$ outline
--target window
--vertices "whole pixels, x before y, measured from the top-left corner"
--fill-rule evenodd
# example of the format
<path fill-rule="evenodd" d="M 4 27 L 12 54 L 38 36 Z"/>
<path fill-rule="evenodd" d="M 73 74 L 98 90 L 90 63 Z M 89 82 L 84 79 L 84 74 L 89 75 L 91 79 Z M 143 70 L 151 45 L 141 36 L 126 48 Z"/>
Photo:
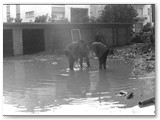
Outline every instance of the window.
<path fill-rule="evenodd" d="M 29 18 L 34 17 L 34 11 L 30 11 L 25 13 L 26 18 Z"/>

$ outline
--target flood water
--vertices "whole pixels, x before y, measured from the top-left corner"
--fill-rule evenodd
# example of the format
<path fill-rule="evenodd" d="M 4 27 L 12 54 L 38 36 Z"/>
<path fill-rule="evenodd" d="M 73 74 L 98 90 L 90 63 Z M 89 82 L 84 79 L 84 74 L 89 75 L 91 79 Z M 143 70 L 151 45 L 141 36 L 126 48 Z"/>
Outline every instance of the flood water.
<path fill-rule="evenodd" d="M 138 102 L 155 96 L 154 89 L 154 82 L 152 78 L 146 76 L 136 77 L 131 74 L 133 67 L 134 61 L 115 60 L 107 59 L 107 70 L 99 71 L 98 68 L 98 61 L 95 59 L 91 59 L 91 68 L 81 70 L 77 67 L 75 67 L 75 71 L 69 71 L 67 59 L 63 56 L 59 58 L 45 56 L 43 57 L 34 56 L 26 58 L 22 57 L 12 58 L 4 58 L 3 65 L 3 114 L 6 115 L 139 115 L 155 115 L 155 106 L 151 106 L 144 108 L 139 108 Z M 128 93 L 133 93 L 133 97 L 129 99 L 123 96 L 118 96 L 118 93 L 122 90 Z"/>

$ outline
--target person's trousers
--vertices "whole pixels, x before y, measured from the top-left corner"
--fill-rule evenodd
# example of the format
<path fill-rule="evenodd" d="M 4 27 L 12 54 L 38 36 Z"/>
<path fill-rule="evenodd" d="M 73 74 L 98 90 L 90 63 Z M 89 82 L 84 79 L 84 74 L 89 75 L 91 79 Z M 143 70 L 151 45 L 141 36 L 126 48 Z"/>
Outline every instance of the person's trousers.
<path fill-rule="evenodd" d="M 106 69 L 106 61 L 109 51 L 110 50 L 106 50 L 106 52 L 100 57 L 99 58 L 99 68 L 101 71 L 103 66 L 103 69 Z"/>

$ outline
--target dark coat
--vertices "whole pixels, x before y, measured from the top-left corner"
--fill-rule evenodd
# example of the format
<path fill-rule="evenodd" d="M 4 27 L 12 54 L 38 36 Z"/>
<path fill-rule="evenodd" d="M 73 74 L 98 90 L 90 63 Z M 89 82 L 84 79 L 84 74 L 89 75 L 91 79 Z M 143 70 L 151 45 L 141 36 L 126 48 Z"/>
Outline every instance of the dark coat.
<path fill-rule="evenodd" d="M 100 57 L 109 49 L 105 46 L 107 45 L 102 44 L 104 43 L 98 42 L 93 42 L 91 45 L 92 50 L 94 51 L 97 57 Z"/>
<path fill-rule="evenodd" d="M 72 59 L 76 60 L 74 61 L 78 60 L 79 46 L 78 42 L 75 42 L 71 43 L 68 45 L 67 46 L 65 49 L 65 53 L 68 58 L 72 57 Z"/>
<path fill-rule="evenodd" d="M 65 52 L 66 56 L 67 56 L 69 61 L 69 65 L 70 69 L 73 69 L 74 62 L 77 61 L 78 61 L 79 58 L 80 60 L 80 65 L 82 69 L 82 66 L 83 58 L 85 58 L 87 63 L 88 67 L 90 67 L 90 64 L 88 56 L 89 56 L 89 49 L 85 43 L 86 42 L 80 41 L 79 42 L 75 42 L 71 43 L 66 47 Z"/>

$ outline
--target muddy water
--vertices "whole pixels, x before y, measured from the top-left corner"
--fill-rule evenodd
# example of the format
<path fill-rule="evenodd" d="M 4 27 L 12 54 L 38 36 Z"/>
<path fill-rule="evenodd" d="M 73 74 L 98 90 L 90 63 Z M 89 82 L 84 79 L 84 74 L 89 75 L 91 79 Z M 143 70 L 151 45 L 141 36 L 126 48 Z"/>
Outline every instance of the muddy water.
<path fill-rule="evenodd" d="M 4 59 L 3 66 L 3 115 L 28 115 L 32 114 L 37 115 L 83 115 L 87 114 L 88 115 L 124 115 L 145 114 L 149 115 L 150 114 L 154 115 L 155 111 L 154 106 L 148 107 L 149 113 L 144 110 L 144 108 L 139 108 L 137 105 L 138 102 L 149 98 L 154 97 L 154 80 L 150 77 L 143 76 L 139 78 L 131 75 L 132 69 L 133 69 L 134 61 L 112 60 L 107 60 L 107 70 L 103 71 L 98 71 L 98 61 L 91 59 L 91 68 L 81 70 L 77 67 L 75 67 L 75 71 L 72 72 L 67 69 L 68 65 L 66 58 L 64 57 L 58 59 L 52 58 L 37 58 L 33 58 L 26 59 L 20 58 L 14 58 Z M 126 97 L 118 93 L 122 90 L 128 93 L 133 93 L 133 97 L 126 99 Z"/>

